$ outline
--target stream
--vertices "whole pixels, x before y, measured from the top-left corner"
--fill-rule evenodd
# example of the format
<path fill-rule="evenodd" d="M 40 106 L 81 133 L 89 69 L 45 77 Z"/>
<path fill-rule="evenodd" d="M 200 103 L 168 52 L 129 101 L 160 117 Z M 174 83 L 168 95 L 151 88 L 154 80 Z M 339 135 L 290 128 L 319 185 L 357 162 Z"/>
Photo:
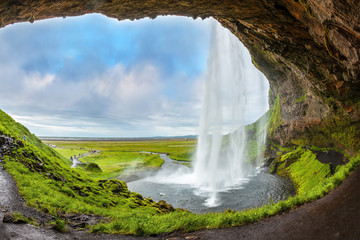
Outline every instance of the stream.
<path fill-rule="evenodd" d="M 128 182 L 127 183 L 129 190 L 142 194 L 145 198 L 149 197 L 156 201 L 163 200 L 177 208 L 183 208 L 195 213 L 217 212 L 221 212 L 227 209 L 238 210 L 260 206 L 271 202 L 275 202 L 286 199 L 292 193 L 292 186 L 285 180 L 269 173 L 267 169 L 259 167 L 255 173 L 242 180 L 241 183 L 230 188 L 217 192 L 217 198 L 221 200 L 218 205 L 214 207 L 209 207 L 205 204 L 208 197 L 206 190 L 198 188 L 192 184 L 190 179 L 192 173 L 191 169 L 170 158 L 165 154 L 158 154 L 164 161 L 164 163 L 159 171 L 155 175 L 152 171 L 148 177 L 143 173 L 143 178 Z"/>

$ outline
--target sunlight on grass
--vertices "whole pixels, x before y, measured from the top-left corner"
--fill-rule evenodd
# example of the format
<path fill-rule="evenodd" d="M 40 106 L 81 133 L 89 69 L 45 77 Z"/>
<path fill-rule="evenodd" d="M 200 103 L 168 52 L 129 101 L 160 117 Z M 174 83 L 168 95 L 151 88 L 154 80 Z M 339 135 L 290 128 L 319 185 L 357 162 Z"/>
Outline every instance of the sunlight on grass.
<path fill-rule="evenodd" d="M 221 213 L 196 214 L 180 209 L 174 209 L 164 202 L 157 203 L 149 199 L 144 199 L 140 194 L 131 192 L 127 188 L 126 183 L 121 181 L 93 178 L 83 169 L 72 169 L 68 160 L 40 141 L 25 128 L 0 110 L 0 134 L 13 137 L 14 147 L 4 157 L 4 166 L 16 181 L 19 191 L 29 206 L 48 212 L 56 218 L 55 222 L 50 223 L 64 230 L 64 214 L 71 214 L 76 213 L 100 215 L 107 219 L 89 228 L 91 232 L 145 235 L 151 235 L 177 231 L 192 231 L 203 228 L 214 228 L 236 226 L 251 223 L 278 213 L 286 212 L 299 205 L 320 198 L 339 185 L 360 163 L 359 153 L 355 156 L 348 156 L 349 160 L 346 165 L 338 166 L 334 174 L 328 174 L 327 164 L 319 164 L 312 151 L 299 148 L 295 149 L 279 158 L 283 160 L 290 160 L 291 164 L 283 169 L 291 172 L 294 181 L 297 181 L 298 194 L 285 200 L 273 203 L 257 208 L 240 211 L 227 210 Z M 146 142 L 87 142 L 83 143 L 65 142 L 60 147 L 71 149 L 81 148 L 98 150 L 102 152 L 88 157 L 88 161 L 101 162 L 104 170 L 109 172 L 124 166 L 110 167 L 117 164 L 122 158 L 124 165 L 133 162 L 142 161 L 142 165 L 146 167 L 159 165 L 158 161 L 151 154 L 139 153 L 141 151 L 162 152 L 170 154 L 177 154 L 186 151 L 190 154 L 194 148 L 194 142 L 167 141 Z M 29 136 L 27 141 L 22 140 L 23 135 Z M 177 144 L 185 145 L 180 147 L 169 147 Z M 304 168 L 310 168 L 310 173 L 304 172 Z M 139 156 L 144 156 L 143 160 L 139 160 Z M 116 156 L 124 154 L 124 158 Z M 110 161 L 110 157 L 118 160 Z M 108 170 L 105 166 L 110 166 Z"/>
<path fill-rule="evenodd" d="M 176 139 L 174 140 L 140 141 L 44 141 L 49 144 L 56 145 L 54 149 L 65 157 L 88 153 L 89 155 L 80 158 L 79 160 L 84 163 L 95 163 L 101 168 L 102 172 L 94 172 L 88 171 L 88 176 L 98 179 L 108 179 L 116 177 L 127 171 L 138 171 L 148 169 L 155 169 L 161 167 L 164 161 L 156 153 L 165 153 L 175 160 L 190 162 L 196 145 L 196 139 L 187 140 L 187 141 Z M 79 166 L 78 168 L 86 171 L 86 166 Z M 91 151 L 97 151 L 94 153 Z"/>

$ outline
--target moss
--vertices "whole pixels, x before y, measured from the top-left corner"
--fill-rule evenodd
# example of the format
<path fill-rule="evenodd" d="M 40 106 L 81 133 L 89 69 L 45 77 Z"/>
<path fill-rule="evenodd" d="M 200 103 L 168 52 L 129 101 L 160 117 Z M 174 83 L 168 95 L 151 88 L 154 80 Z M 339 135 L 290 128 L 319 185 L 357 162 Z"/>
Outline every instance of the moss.
<path fill-rule="evenodd" d="M 325 179 L 331 175 L 331 172 L 329 164 L 322 164 L 316 159 L 316 155 L 311 152 L 310 150 L 306 150 L 300 157 L 299 159 L 289 166 L 288 171 L 291 178 L 296 187 L 297 194 L 303 194 L 308 192 L 315 188 L 319 183 L 324 182 Z"/>
<path fill-rule="evenodd" d="M 306 99 L 306 94 L 303 95 L 299 98 L 295 100 L 294 99 L 294 103 L 301 103 L 305 101 Z"/>
<path fill-rule="evenodd" d="M 38 226 L 38 222 L 33 219 L 35 218 L 25 216 L 22 214 L 18 212 L 16 212 L 12 213 L 12 214 L 14 218 L 14 222 L 13 220 L 14 223 L 19 223 L 21 222 L 31 224 L 31 225 Z"/>
<path fill-rule="evenodd" d="M 321 163 L 316 159 L 316 155 L 310 150 L 306 150 L 299 147 L 297 149 L 286 154 L 276 159 L 276 160 L 271 166 L 271 170 L 281 176 L 290 178 L 295 186 L 297 194 L 304 194 L 310 191 L 320 183 L 324 181 L 326 178 L 331 176 L 331 170 L 329 164 L 325 164 Z"/>
<path fill-rule="evenodd" d="M 345 151 L 349 154 L 355 154 L 360 148 L 360 123 L 356 122 L 352 122 L 348 116 L 338 114 L 340 115 L 334 115 L 324 120 L 321 125 L 313 127 L 306 132 L 302 134 L 296 139 L 292 140 L 293 144 L 298 145 L 302 145 L 315 146 L 323 148 L 333 148 Z"/>
<path fill-rule="evenodd" d="M 88 163 L 85 168 L 87 171 L 95 172 L 97 173 L 101 173 L 102 171 L 102 170 L 99 166 L 99 165 L 93 162 L 89 163 Z"/>
<path fill-rule="evenodd" d="M 65 221 L 61 219 L 57 218 L 57 219 L 49 223 L 52 225 L 53 225 L 54 230 L 58 231 L 59 232 L 64 233 L 68 232 L 68 229 Z"/>
<path fill-rule="evenodd" d="M 269 132 L 270 136 L 273 136 L 276 130 L 281 124 L 282 122 L 280 108 L 280 96 L 278 95 L 274 102 L 273 107 L 271 110 L 271 112 L 269 120 Z"/>
<path fill-rule="evenodd" d="M 145 199 L 139 194 L 130 192 L 124 182 L 116 180 L 102 180 L 96 181 L 88 177 L 85 173 L 69 167 L 45 145 L 25 141 L 24 146 L 15 147 L 8 155 L 4 156 L 4 165 L 9 173 L 13 176 L 17 183 L 20 192 L 30 206 L 41 210 L 46 208 L 56 219 L 53 223 L 54 227 L 60 231 L 66 230 L 66 223 L 62 218 L 62 214 L 72 213 L 79 213 L 100 215 L 111 220 L 90 227 L 90 231 L 95 232 L 128 234 L 151 235 L 179 231 L 192 231 L 203 228 L 227 227 L 251 223 L 275 214 L 288 211 L 293 207 L 315 199 L 319 198 L 336 186 L 360 163 L 360 157 L 351 157 L 349 163 L 345 166 L 337 167 L 334 175 L 327 174 L 326 164 L 321 164 L 314 158 L 314 154 L 309 150 L 298 148 L 276 159 L 279 170 L 283 170 L 283 174 L 290 174 L 293 180 L 298 182 L 298 195 L 277 203 L 271 203 L 260 208 L 250 209 L 239 212 L 231 211 L 219 213 L 195 214 L 178 209 L 174 210 L 171 206 L 164 202 L 155 203 L 150 199 Z M 4 131 L 13 134 L 17 128 L 9 125 Z M 4 119 L 5 122 L 11 119 Z"/>

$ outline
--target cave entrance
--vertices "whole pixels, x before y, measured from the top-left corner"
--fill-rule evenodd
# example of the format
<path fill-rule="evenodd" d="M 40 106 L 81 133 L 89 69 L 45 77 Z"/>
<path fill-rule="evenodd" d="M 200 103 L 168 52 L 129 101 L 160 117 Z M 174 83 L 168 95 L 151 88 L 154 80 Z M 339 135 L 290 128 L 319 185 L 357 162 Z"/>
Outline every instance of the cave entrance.
<path fill-rule="evenodd" d="M 272 199 L 276 195 L 277 200 L 286 198 L 286 184 L 279 179 L 257 169 L 253 165 L 260 166 L 256 161 L 260 151 L 259 144 L 247 147 L 246 142 L 250 142 L 246 135 L 244 126 L 256 122 L 268 109 L 268 81 L 252 64 L 250 54 L 236 37 L 214 20 L 195 20 L 183 17 L 161 17 L 154 20 L 147 19 L 134 22 L 126 21 L 120 22 L 97 14 L 67 19 L 57 19 L 38 22 L 29 28 L 26 23 L 5 28 L 2 35 L 4 52 L 10 57 L 1 63 L 4 78 L 2 92 L 17 92 L 1 99 L 6 109 L 38 135 L 56 137 L 108 137 L 112 138 L 170 136 L 186 138 L 197 135 L 200 115 L 202 95 L 218 95 L 216 102 L 205 103 L 202 108 L 213 109 L 219 102 L 223 102 L 218 111 L 205 117 L 210 120 L 221 116 L 221 126 L 217 126 L 217 132 L 229 135 L 209 142 L 218 142 L 218 146 L 205 146 L 204 160 L 216 154 L 220 164 L 209 167 L 206 161 L 192 171 L 164 156 L 160 157 L 166 162 L 157 176 L 170 176 L 169 170 L 177 173 L 170 178 L 158 180 L 169 183 L 165 189 L 145 178 L 129 183 L 129 189 L 158 200 L 165 199 L 176 207 L 191 209 L 196 212 L 211 211 L 223 211 L 227 208 L 242 209 L 261 205 L 270 199 L 264 199 L 262 193 L 270 190 Z M 242 79 L 219 87 L 213 85 L 209 92 L 209 79 L 224 83 L 229 79 Z M 196 185 L 206 178 L 211 182 L 215 177 L 222 181 L 212 184 Z M 239 196 L 250 193 L 253 197 L 239 203 Z M 213 127 L 205 133 L 205 138 L 216 135 Z M 265 135 L 253 132 L 251 138 L 265 139 Z M 173 189 L 181 191 L 181 197 L 171 198 L 174 194 Z M 241 114 L 241 121 L 236 122 L 232 115 Z M 180 184 L 172 179 L 191 179 Z M 77 163 L 81 155 L 70 158 Z M 214 172 L 205 178 L 203 172 Z M 185 204 L 190 197 L 193 204 Z M 236 103 L 231 106 L 227 105 L 227 101 Z M 256 149 L 252 154 L 247 148 Z M 214 27 L 210 33 L 210 21 Z M 232 96 L 233 91 L 242 93 Z M 242 140 L 232 140 L 241 136 Z M 216 148 L 220 150 L 216 153 L 212 152 Z M 106 166 L 98 165 L 100 170 Z M 224 163 L 229 158 L 229 164 Z"/>

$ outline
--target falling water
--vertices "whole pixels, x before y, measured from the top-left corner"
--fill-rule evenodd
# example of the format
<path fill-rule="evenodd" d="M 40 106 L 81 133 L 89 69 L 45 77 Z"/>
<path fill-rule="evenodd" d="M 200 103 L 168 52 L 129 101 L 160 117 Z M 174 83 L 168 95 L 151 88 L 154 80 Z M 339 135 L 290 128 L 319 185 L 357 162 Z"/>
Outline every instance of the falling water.
<path fill-rule="evenodd" d="M 161 156 L 165 162 L 160 171 L 153 176 L 128 183 L 129 189 L 148 196 L 157 201 L 164 200 L 176 207 L 188 209 L 195 212 L 218 211 L 223 211 L 228 208 L 235 209 L 242 209 L 262 205 L 269 201 L 284 200 L 289 193 L 285 182 L 278 178 L 259 169 L 263 159 L 262 153 L 266 137 L 266 114 L 257 121 L 255 130 L 247 131 L 248 127 L 246 126 L 268 110 L 267 94 L 268 87 L 266 78 L 252 65 L 250 56 L 247 50 L 235 36 L 216 21 L 211 19 L 211 46 L 205 83 L 205 92 L 199 130 L 197 150 L 192 170 L 165 156 Z M 251 138 L 251 147 L 247 145 Z M 253 115 L 250 121 L 248 115 Z"/>
<path fill-rule="evenodd" d="M 220 199 L 217 198 L 217 193 L 240 185 L 245 181 L 247 176 L 253 173 L 254 169 L 246 160 L 247 154 L 247 136 L 245 127 L 244 114 L 247 109 L 247 91 L 246 87 L 248 78 L 253 75 L 248 74 L 250 68 L 244 60 L 244 55 L 246 50 L 235 36 L 228 30 L 224 28 L 216 21 L 212 19 L 212 35 L 210 55 L 208 61 L 208 69 L 206 77 L 205 90 L 198 140 L 194 170 L 195 186 L 201 190 L 202 194 L 206 193 L 208 198 L 206 201 L 207 206 L 212 207 L 221 204 Z M 262 133 L 258 133 L 258 141 L 265 141 L 266 136 Z M 227 135 L 223 135 L 226 131 L 231 133 Z M 261 150 L 259 142 L 258 147 Z"/>

